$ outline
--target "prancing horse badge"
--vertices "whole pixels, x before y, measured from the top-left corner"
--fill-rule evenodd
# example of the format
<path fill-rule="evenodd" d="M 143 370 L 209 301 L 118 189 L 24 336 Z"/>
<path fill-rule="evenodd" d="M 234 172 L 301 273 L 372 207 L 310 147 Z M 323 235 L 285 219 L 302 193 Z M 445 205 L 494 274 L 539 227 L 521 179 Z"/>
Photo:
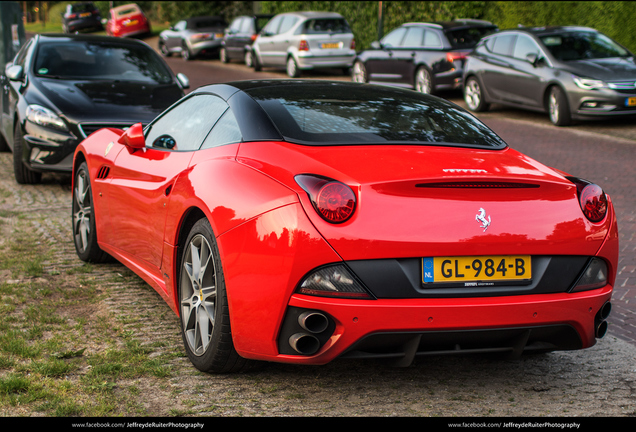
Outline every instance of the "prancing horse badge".
<path fill-rule="evenodd" d="M 491 223 L 491 217 L 489 216 L 488 215 L 486 220 L 486 211 L 482 208 L 480 208 L 478 213 L 475 218 L 476 221 L 481 222 L 480 228 L 484 228 L 484 232 L 487 230 Z"/>

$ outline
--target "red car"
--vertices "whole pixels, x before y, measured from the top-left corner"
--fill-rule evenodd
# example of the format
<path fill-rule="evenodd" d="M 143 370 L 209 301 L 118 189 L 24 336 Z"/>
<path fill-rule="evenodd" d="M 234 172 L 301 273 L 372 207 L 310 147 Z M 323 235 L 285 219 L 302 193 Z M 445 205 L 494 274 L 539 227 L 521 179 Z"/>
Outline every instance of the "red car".
<path fill-rule="evenodd" d="M 139 123 L 125 131 L 110 128 L 97 131 L 80 144 L 75 154 L 73 173 L 73 233 L 78 256 L 85 261 L 101 261 L 111 255 L 138 274 L 160 293 L 180 319 L 185 349 L 193 364 L 202 371 L 231 372 L 241 369 L 249 359 L 304 364 L 324 364 L 336 358 L 384 358 L 408 366 L 417 356 L 462 353 L 499 353 L 516 356 L 524 352 L 580 349 L 592 346 L 605 333 L 618 258 L 618 230 L 612 202 L 599 186 L 543 165 L 514 150 L 471 114 L 444 100 L 408 90 L 348 82 L 270 80 L 207 85 L 187 95 L 143 129 Z"/>
<path fill-rule="evenodd" d="M 149 21 L 144 14 L 140 7 L 136 4 L 127 4 L 110 9 L 109 14 L 109 18 L 106 25 L 106 31 L 108 35 L 118 37 L 127 37 L 151 34 L 151 26 Z"/>

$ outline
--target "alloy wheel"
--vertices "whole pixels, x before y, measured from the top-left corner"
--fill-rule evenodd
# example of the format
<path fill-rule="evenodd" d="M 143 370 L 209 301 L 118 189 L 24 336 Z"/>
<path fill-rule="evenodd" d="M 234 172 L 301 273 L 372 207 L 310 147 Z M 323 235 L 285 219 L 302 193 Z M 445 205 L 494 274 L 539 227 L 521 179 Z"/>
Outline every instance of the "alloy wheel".
<path fill-rule="evenodd" d="M 75 239 L 75 243 L 80 253 L 85 253 L 89 247 L 90 236 L 92 235 L 92 219 L 93 215 L 92 198 L 90 184 L 86 171 L 79 169 L 75 182 L 73 214 L 73 232 Z"/>
<path fill-rule="evenodd" d="M 359 61 L 358 61 L 354 63 L 352 74 L 352 80 L 355 82 L 361 83 L 365 83 L 367 82 L 366 71 L 363 63 Z"/>
<path fill-rule="evenodd" d="M 432 88 L 431 76 L 427 69 L 423 67 L 418 69 L 416 76 L 415 85 L 416 91 L 426 94 L 431 94 Z"/>
<path fill-rule="evenodd" d="M 198 234 L 192 238 L 186 249 L 181 276 L 181 296 L 180 300 L 182 324 L 186 340 L 192 353 L 197 356 L 203 355 L 209 347 L 215 323 L 216 313 L 217 286 L 215 265 L 211 247 L 204 235 Z"/>

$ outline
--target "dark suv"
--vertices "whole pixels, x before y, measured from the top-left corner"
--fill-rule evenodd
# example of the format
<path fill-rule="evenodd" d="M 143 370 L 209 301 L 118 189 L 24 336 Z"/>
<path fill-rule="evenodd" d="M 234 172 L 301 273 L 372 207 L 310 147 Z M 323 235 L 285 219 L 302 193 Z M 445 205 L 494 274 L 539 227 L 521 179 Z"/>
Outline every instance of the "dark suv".
<path fill-rule="evenodd" d="M 370 49 L 358 54 L 352 70 L 352 80 L 358 82 L 367 82 L 411 88 L 423 93 L 434 93 L 439 90 L 447 90 L 459 88 L 462 83 L 462 74 L 464 59 L 482 37 L 497 30 L 497 26 L 487 21 L 462 19 L 448 22 L 426 23 L 407 23 L 392 31 L 379 42 L 373 42 Z"/>
<path fill-rule="evenodd" d="M 220 53 L 220 58 L 222 62 L 226 63 L 232 60 L 241 60 L 249 67 L 253 67 L 252 62 L 251 47 L 261 29 L 265 26 L 274 15 L 254 15 L 252 16 L 240 16 L 234 19 L 226 30 Z"/>
<path fill-rule="evenodd" d="M 65 33 L 73 33 L 86 30 L 99 31 L 103 30 L 103 26 L 101 22 L 101 17 L 100 12 L 93 2 L 80 2 L 82 3 L 68 4 L 66 7 L 65 11 L 62 15 L 62 28 Z"/>
<path fill-rule="evenodd" d="M 473 111 L 482 111 L 488 109 L 490 103 L 498 103 L 525 109 L 548 113 L 553 124 L 561 126 L 570 124 L 572 119 L 586 119 L 636 115 L 636 66 L 633 54 L 610 38 L 593 29 L 584 27 L 542 27 L 538 28 L 521 28 L 503 31 L 483 39 L 468 58 L 464 73 L 464 97 L 469 109 Z"/>

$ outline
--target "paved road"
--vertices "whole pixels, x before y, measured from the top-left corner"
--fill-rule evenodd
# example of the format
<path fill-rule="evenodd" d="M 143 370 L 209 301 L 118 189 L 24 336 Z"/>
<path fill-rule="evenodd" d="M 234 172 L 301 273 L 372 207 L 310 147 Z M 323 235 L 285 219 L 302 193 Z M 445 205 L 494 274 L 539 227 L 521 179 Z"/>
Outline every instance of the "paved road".
<path fill-rule="evenodd" d="M 619 119 L 606 122 L 588 122 L 565 128 L 559 128 L 551 125 L 546 115 L 493 106 L 490 112 L 481 113 L 477 116 L 494 130 L 512 147 L 545 164 L 597 183 L 609 193 L 617 210 L 621 245 L 617 281 L 613 297 L 613 310 L 609 320 L 609 333 L 636 345 L 636 180 L 634 164 L 636 160 L 636 126 L 632 120 Z M 236 80 L 254 79 L 287 78 L 283 71 L 267 70 L 257 73 L 238 63 L 224 64 L 217 60 L 198 60 L 187 62 L 176 56 L 165 59 L 175 73 L 182 72 L 189 77 L 193 89 L 206 84 Z M 302 78 L 350 80 L 339 71 L 317 71 L 304 74 Z M 449 93 L 442 96 L 461 106 L 465 107 L 460 93 Z M 151 45 L 156 47 L 155 40 L 147 40 Z"/>

